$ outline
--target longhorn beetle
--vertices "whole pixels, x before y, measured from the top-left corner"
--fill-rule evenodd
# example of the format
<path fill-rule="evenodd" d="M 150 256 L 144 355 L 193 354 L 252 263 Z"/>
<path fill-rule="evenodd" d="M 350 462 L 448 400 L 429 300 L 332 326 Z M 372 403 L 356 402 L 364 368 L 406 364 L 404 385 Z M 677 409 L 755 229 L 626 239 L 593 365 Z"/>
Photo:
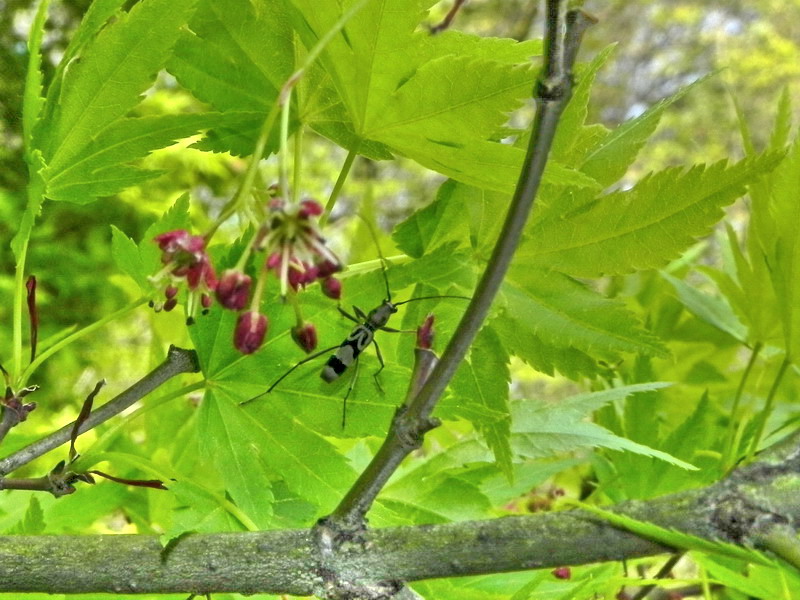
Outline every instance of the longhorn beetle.
<path fill-rule="evenodd" d="M 392 302 L 389 284 L 385 266 L 386 261 L 381 252 L 376 235 L 365 220 L 378 250 L 386 291 L 386 297 L 380 305 L 366 314 L 356 306 L 352 306 L 356 316 L 350 314 L 339 306 L 338 310 L 344 317 L 358 324 L 341 344 L 324 349 L 303 359 L 294 365 L 282 375 L 264 392 L 241 403 L 246 404 L 269 393 L 284 379 L 300 366 L 330 352 L 336 350 L 328 359 L 320 374 L 321 378 L 328 383 L 335 381 L 355 362 L 355 372 L 344 398 L 342 417 L 342 429 L 345 425 L 347 400 L 354 386 L 358 370 L 358 358 L 370 343 L 374 344 L 380 367 L 373 375 L 377 386 L 382 390 L 378 376 L 385 366 L 379 347 L 374 338 L 375 332 L 379 330 L 398 333 L 403 332 L 414 332 L 386 327 L 391 316 L 397 312 L 399 306 L 416 301 L 440 298 L 456 298 L 470 300 L 469 296 L 443 295 L 419 297 L 396 303 Z"/>

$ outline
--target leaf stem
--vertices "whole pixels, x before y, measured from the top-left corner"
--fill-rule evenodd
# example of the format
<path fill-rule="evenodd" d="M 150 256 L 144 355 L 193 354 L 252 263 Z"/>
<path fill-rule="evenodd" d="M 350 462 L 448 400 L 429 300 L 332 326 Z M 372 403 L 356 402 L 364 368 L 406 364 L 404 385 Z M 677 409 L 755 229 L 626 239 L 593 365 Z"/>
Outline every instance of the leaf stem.
<path fill-rule="evenodd" d="M 181 349 L 173 346 L 169 349 L 166 360 L 144 377 L 109 402 L 93 411 L 80 427 L 79 433 L 84 433 L 123 411 L 173 377 L 182 373 L 199 372 L 199 367 L 196 353 L 192 350 Z M 73 424 L 70 424 L 0 460 L 0 478 L 70 440 Z"/>
<path fill-rule="evenodd" d="M 257 174 L 259 163 L 264 153 L 269 136 L 278 114 L 280 104 L 276 101 L 271 108 L 261 127 L 249 165 L 241 184 L 231 200 L 227 203 L 214 223 L 205 235 L 205 240 L 210 240 L 220 225 L 241 208 L 245 201 L 249 197 Z"/>
<path fill-rule="evenodd" d="M 358 154 L 358 150 L 359 144 L 357 143 L 348 153 L 344 163 L 326 204 L 324 212 L 320 219 L 320 226 L 324 227 L 326 225 L 330 215 L 335 205 L 342 188 L 348 176 L 355 159 Z"/>
<path fill-rule="evenodd" d="M 292 189 L 292 203 L 296 205 L 300 202 L 300 197 L 302 166 L 303 154 L 302 149 L 304 128 L 301 123 L 295 133 L 294 138 L 293 180 Z M 299 95 L 298 100 L 299 103 Z"/>
<path fill-rule="evenodd" d="M 22 371 L 22 316 L 24 289 L 24 276 L 29 240 L 33 223 L 44 196 L 44 185 L 39 172 L 41 155 L 33 150 L 33 130 L 43 105 L 41 94 L 42 79 L 41 64 L 41 46 L 50 0 L 42 0 L 39 4 L 28 41 L 28 58 L 22 108 L 22 120 L 24 151 L 29 174 L 29 183 L 27 189 L 27 202 L 25 214 L 19 224 L 18 236 L 22 236 L 21 240 L 12 241 L 15 257 L 15 282 L 12 312 L 12 380 L 16 381 Z M 16 241 L 18 248 L 14 249 Z"/>
<path fill-rule="evenodd" d="M 733 456 L 734 452 L 734 440 L 736 436 L 736 424 L 739 419 L 740 405 L 741 400 L 745 386 L 763 346 L 762 342 L 758 341 L 754 346 L 752 350 L 747 364 L 737 387 L 732 405 L 726 437 L 726 444 L 723 456 L 724 464 L 726 472 L 735 461 Z"/>
<path fill-rule="evenodd" d="M 285 203 L 290 201 L 289 190 L 288 165 L 288 140 L 289 118 L 291 107 L 291 100 L 292 90 L 291 86 L 287 91 L 281 103 L 280 143 L 278 156 L 279 178 L 279 186 L 281 197 Z M 293 190 L 291 198 L 295 198 L 295 194 Z"/>
<path fill-rule="evenodd" d="M 772 412 L 777 391 L 785 373 L 791 363 L 790 359 L 787 355 L 781 363 L 772 385 L 767 396 L 765 406 L 758 416 L 758 424 L 756 432 L 752 439 L 748 453 L 748 459 L 753 457 L 757 451 L 765 430 L 767 422 Z"/>
<path fill-rule="evenodd" d="M 23 387 L 38 367 L 51 356 L 66 346 L 91 333 L 103 326 L 125 315 L 146 302 L 148 298 L 142 297 L 118 310 L 73 333 L 59 341 L 37 356 L 25 369 L 20 378 L 20 383 Z"/>
<path fill-rule="evenodd" d="M 362 0 L 352 6 L 312 48 L 307 54 L 303 63 L 287 80 L 282 87 L 265 120 L 262 125 L 253 154 L 242 184 L 232 199 L 225 207 L 216 221 L 205 235 L 206 240 L 210 240 L 220 225 L 239 209 L 250 193 L 258 168 L 258 164 L 264 153 L 267 141 L 280 109 L 287 103 L 287 98 L 294 87 L 332 39 L 341 31 L 349 20 L 358 13 L 369 0 Z"/>
<path fill-rule="evenodd" d="M 16 258 L 14 291 L 13 302 L 13 349 L 12 378 L 17 378 L 22 370 L 22 321 L 23 299 L 25 287 L 24 282 L 25 267 L 29 240 L 25 239 Z M 25 379 L 21 378 L 18 385 L 23 386 Z M 31 189 L 29 186 L 29 194 Z"/>
<path fill-rule="evenodd" d="M 330 527 L 346 529 L 362 528 L 364 517 L 380 491 L 399 465 L 410 452 L 421 446 L 424 433 L 438 425 L 438 421 L 430 416 L 438 400 L 461 362 L 485 318 L 509 266 L 535 199 L 560 116 L 571 95 L 572 83 L 571 70 L 582 34 L 593 21 L 582 13 L 571 13 L 567 24 L 564 44 L 554 43 L 545 47 L 545 78 L 538 81 L 535 90 L 537 109 L 525 160 L 506 218 L 491 256 L 470 303 L 440 360 L 418 394 L 407 407 L 401 407 L 396 414 L 387 437 L 373 459 L 324 524 Z M 547 37 L 564 32 L 564 1 L 548 0 Z M 554 51 L 566 54 L 558 57 L 553 56 Z"/>

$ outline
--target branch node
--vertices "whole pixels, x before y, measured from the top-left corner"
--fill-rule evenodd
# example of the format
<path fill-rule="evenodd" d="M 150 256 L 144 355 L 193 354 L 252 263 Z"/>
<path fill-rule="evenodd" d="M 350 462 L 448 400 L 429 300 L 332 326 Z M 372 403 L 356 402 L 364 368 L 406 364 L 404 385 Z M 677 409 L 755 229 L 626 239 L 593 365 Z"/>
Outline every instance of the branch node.
<path fill-rule="evenodd" d="M 396 410 L 392 425 L 392 432 L 407 452 L 408 453 L 421 447 L 425 434 L 429 431 L 439 426 L 442 422 L 437 418 L 424 416 L 416 417 L 409 413 L 408 406 L 402 405 Z"/>
<path fill-rule="evenodd" d="M 404 582 L 397 580 L 375 581 L 365 581 L 355 573 L 345 572 L 339 565 L 346 561 L 348 554 L 355 553 L 360 554 L 368 550 L 369 543 L 366 538 L 366 524 L 362 518 L 351 522 L 333 517 L 325 517 L 317 522 L 314 529 L 319 555 L 319 564 L 316 572 L 322 582 L 321 589 L 316 593 L 321 597 L 333 600 L 391 600 L 404 586 Z"/>

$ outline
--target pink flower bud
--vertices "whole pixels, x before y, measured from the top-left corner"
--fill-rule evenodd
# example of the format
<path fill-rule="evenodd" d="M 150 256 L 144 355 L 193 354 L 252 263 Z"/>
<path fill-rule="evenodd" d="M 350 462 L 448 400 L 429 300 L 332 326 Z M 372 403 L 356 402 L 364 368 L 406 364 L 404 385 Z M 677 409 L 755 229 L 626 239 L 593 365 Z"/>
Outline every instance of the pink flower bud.
<path fill-rule="evenodd" d="M 328 277 L 323 280 L 321 285 L 323 293 L 328 297 L 336 300 L 340 299 L 341 295 L 342 285 L 340 281 L 332 277 Z"/>
<path fill-rule="evenodd" d="M 257 350 L 261 345 L 264 339 L 268 326 L 268 320 L 266 316 L 255 311 L 248 311 L 239 316 L 235 330 L 234 337 L 234 345 L 242 354 L 251 354 Z"/>
<path fill-rule="evenodd" d="M 298 212 L 298 216 L 305 219 L 311 216 L 316 217 L 321 215 L 324 210 L 322 205 L 318 202 L 312 199 L 306 199 L 300 201 L 300 209 Z"/>
<path fill-rule="evenodd" d="M 276 269 L 280 266 L 282 258 L 280 252 L 275 252 L 270 254 L 267 260 L 266 264 L 267 268 L 272 269 Z"/>
<path fill-rule="evenodd" d="M 177 298 L 173 296 L 173 297 L 168 299 L 163 305 L 162 308 L 165 312 L 169 312 L 174 309 L 177 305 Z"/>
<path fill-rule="evenodd" d="M 569 567 L 558 567 L 551 572 L 555 578 L 565 580 L 571 578 L 571 571 Z"/>
<path fill-rule="evenodd" d="M 251 282 L 251 278 L 240 271 L 232 269 L 227 269 L 222 274 L 216 289 L 216 296 L 221 305 L 228 309 L 236 311 L 242 310 L 247 304 L 249 297 Z"/>
<path fill-rule="evenodd" d="M 288 272 L 288 284 L 294 291 L 298 290 L 299 286 L 305 283 L 305 273 L 301 271 L 294 266 L 290 266 Z"/>
<path fill-rule="evenodd" d="M 421 326 L 417 328 L 417 347 L 422 349 L 431 350 L 434 336 L 433 324 L 434 322 L 434 314 L 429 314 Z"/>
<path fill-rule="evenodd" d="M 166 287 L 165 292 L 165 297 L 169 300 L 175 298 L 178 292 L 179 291 L 177 286 L 171 284 Z"/>
<path fill-rule="evenodd" d="M 207 310 L 211 307 L 213 303 L 213 299 L 209 294 L 205 293 L 204 292 L 201 296 L 201 305 L 203 309 Z"/>
<path fill-rule="evenodd" d="M 323 278 L 328 277 L 337 272 L 342 270 L 341 264 L 333 262 L 329 260 L 324 260 L 317 265 L 318 271 L 318 277 Z"/>
<path fill-rule="evenodd" d="M 317 334 L 315 326 L 310 323 L 305 323 L 291 329 L 291 335 L 296 344 L 307 353 L 312 352 L 317 346 Z"/>

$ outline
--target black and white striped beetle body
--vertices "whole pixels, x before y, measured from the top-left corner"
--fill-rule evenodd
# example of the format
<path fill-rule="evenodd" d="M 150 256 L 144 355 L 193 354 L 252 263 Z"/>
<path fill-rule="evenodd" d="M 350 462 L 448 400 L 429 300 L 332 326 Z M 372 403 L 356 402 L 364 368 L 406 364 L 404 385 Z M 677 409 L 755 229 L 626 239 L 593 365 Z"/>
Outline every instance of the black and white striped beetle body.
<path fill-rule="evenodd" d="M 378 307 L 368 313 L 364 322 L 355 327 L 345 340 L 341 344 L 334 354 L 330 356 L 320 375 L 323 380 L 329 383 L 334 381 L 342 375 L 350 365 L 354 363 L 362 352 L 373 342 L 375 332 L 385 326 L 393 314 L 398 311 L 397 306 L 387 299 Z"/>

